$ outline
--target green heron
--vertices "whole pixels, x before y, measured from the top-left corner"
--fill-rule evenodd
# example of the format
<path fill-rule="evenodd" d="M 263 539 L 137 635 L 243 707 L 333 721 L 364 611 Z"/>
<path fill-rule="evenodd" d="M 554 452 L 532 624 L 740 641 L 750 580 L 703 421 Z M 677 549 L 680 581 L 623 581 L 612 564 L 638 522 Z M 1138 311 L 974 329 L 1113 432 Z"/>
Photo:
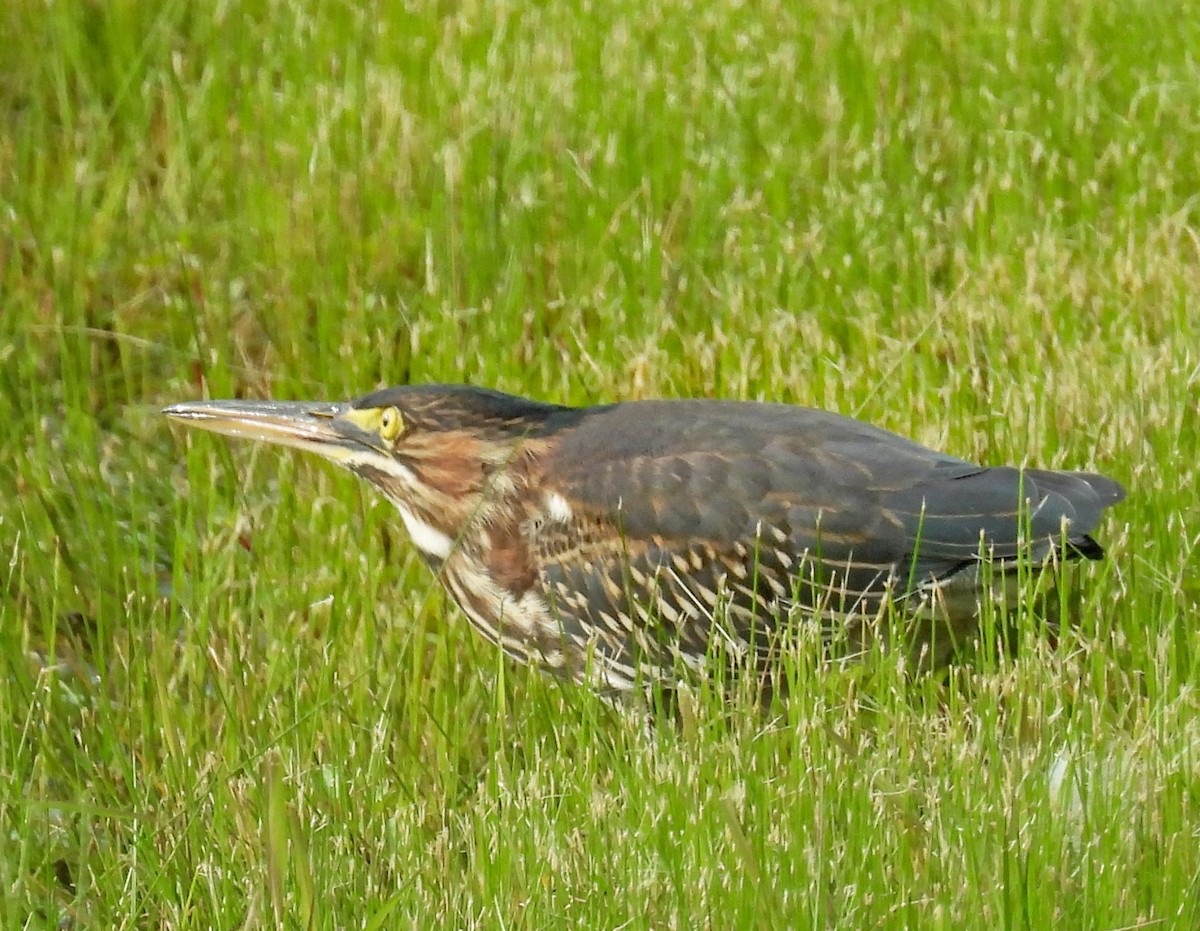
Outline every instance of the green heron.
<path fill-rule="evenodd" d="M 1091 535 L 1105 509 L 1125 497 L 1120 484 L 1092 473 L 977 466 L 848 417 L 790 405 L 712 400 L 651 400 L 578 408 L 539 402 L 462 384 L 389 387 L 349 402 L 212 401 L 175 405 L 164 413 L 193 427 L 312 451 L 366 479 L 394 504 L 415 545 L 477 630 L 512 656 L 559 675 L 616 690 L 677 681 L 681 671 L 703 669 L 715 644 L 747 659 L 764 675 L 772 669 L 785 628 L 816 630 L 827 641 L 843 633 L 851 644 L 867 645 L 886 617 L 920 633 L 906 640 L 922 665 L 940 666 L 977 633 L 980 605 L 990 593 L 1010 603 L 1019 595 L 1017 581 L 1067 558 L 1100 559 L 1104 551 Z"/>

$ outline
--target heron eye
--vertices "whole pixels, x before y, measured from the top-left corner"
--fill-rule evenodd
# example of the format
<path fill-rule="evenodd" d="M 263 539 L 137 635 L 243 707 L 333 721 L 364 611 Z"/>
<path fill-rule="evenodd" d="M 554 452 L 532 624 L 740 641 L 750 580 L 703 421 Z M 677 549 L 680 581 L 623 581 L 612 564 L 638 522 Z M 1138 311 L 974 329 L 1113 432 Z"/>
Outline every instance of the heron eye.
<path fill-rule="evenodd" d="M 399 409 L 390 406 L 381 413 L 379 425 L 379 434 L 384 441 L 391 442 L 400 434 L 403 428 L 403 419 Z"/>

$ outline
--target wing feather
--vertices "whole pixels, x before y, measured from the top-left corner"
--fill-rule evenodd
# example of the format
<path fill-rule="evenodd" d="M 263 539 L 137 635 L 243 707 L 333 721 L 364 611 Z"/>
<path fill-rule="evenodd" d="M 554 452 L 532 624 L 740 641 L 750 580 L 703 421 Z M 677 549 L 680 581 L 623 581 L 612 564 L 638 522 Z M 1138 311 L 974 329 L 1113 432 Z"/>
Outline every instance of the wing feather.
<path fill-rule="evenodd" d="M 712 599 L 696 594 L 718 592 L 735 607 L 750 609 L 796 599 L 808 607 L 838 595 L 843 607 L 882 597 L 889 587 L 948 576 L 985 554 L 997 560 L 1043 559 L 1065 539 L 1067 555 L 1098 557 L 1100 549 L 1088 535 L 1106 507 L 1124 496 L 1118 484 L 1091 474 L 980 467 L 855 420 L 824 412 L 788 406 L 711 401 L 629 402 L 600 410 L 573 423 L 547 455 L 545 475 L 583 521 L 562 532 L 587 538 L 534 542 L 548 584 L 586 592 L 586 609 L 577 607 L 573 621 L 586 622 L 588 613 L 633 614 L 630 601 L 648 597 L 659 600 L 664 618 L 694 623 L 698 611 L 712 615 Z"/>

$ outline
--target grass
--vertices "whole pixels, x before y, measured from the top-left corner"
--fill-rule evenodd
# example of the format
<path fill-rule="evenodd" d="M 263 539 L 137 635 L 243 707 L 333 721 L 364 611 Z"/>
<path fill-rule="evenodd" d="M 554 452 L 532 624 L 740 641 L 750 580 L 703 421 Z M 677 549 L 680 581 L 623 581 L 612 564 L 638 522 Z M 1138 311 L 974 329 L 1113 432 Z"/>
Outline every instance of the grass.
<path fill-rule="evenodd" d="M 1200 20 L 1192 3 L 1075 2 L 645 3 L 53 3 L 13 0 L 0 18 L 0 716 L 0 925 L 16 928 L 562 928 L 1188 928 L 1200 925 L 1200 636 L 1196 508 L 1199 388 Z M 387 382 L 468 381 L 570 403 L 677 394 L 765 398 L 836 408 L 979 461 L 1099 469 L 1132 490 L 1101 531 L 1112 558 L 1079 573 L 1078 627 L 1052 646 L 1020 611 L 1020 659 L 983 661 L 944 679 L 907 679 L 889 656 L 847 670 L 797 663 L 797 693 L 773 722 L 700 687 L 684 726 L 649 729 L 582 689 L 545 681 L 484 646 L 422 568 L 390 511 L 355 480 L 292 454 L 170 432 L 158 408 L 200 395 L 346 398 Z"/>

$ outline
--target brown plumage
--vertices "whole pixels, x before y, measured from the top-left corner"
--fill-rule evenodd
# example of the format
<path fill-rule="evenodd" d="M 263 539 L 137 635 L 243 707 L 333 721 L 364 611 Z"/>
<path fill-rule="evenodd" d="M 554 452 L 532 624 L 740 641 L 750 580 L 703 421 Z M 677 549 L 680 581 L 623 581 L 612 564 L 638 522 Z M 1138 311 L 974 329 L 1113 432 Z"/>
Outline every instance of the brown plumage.
<path fill-rule="evenodd" d="M 794 406 L 707 400 L 643 401 L 580 409 L 531 401 L 468 386 L 429 385 L 390 388 L 341 405 L 235 401 L 180 405 L 167 413 L 200 427 L 304 448 L 331 458 L 373 483 L 395 503 L 416 544 L 477 629 L 512 655 L 562 675 L 620 689 L 674 679 L 681 665 L 701 669 L 714 644 L 766 672 L 775 664 L 782 631 L 818 630 L 822 638 L 864 648 L 886 618 L 902 618 L 908 647 L 924 665 L 938 665 L 972 635 L 989 574 L 1009 601 L 1016 597 L 1015 572 L 1066 558 L 1100 559 L 1104 552 L 1091 536 L 1105 509 L 1125 497 L 1120 484 L 1092 473 L 977 466 L 844 416 Z"/>

